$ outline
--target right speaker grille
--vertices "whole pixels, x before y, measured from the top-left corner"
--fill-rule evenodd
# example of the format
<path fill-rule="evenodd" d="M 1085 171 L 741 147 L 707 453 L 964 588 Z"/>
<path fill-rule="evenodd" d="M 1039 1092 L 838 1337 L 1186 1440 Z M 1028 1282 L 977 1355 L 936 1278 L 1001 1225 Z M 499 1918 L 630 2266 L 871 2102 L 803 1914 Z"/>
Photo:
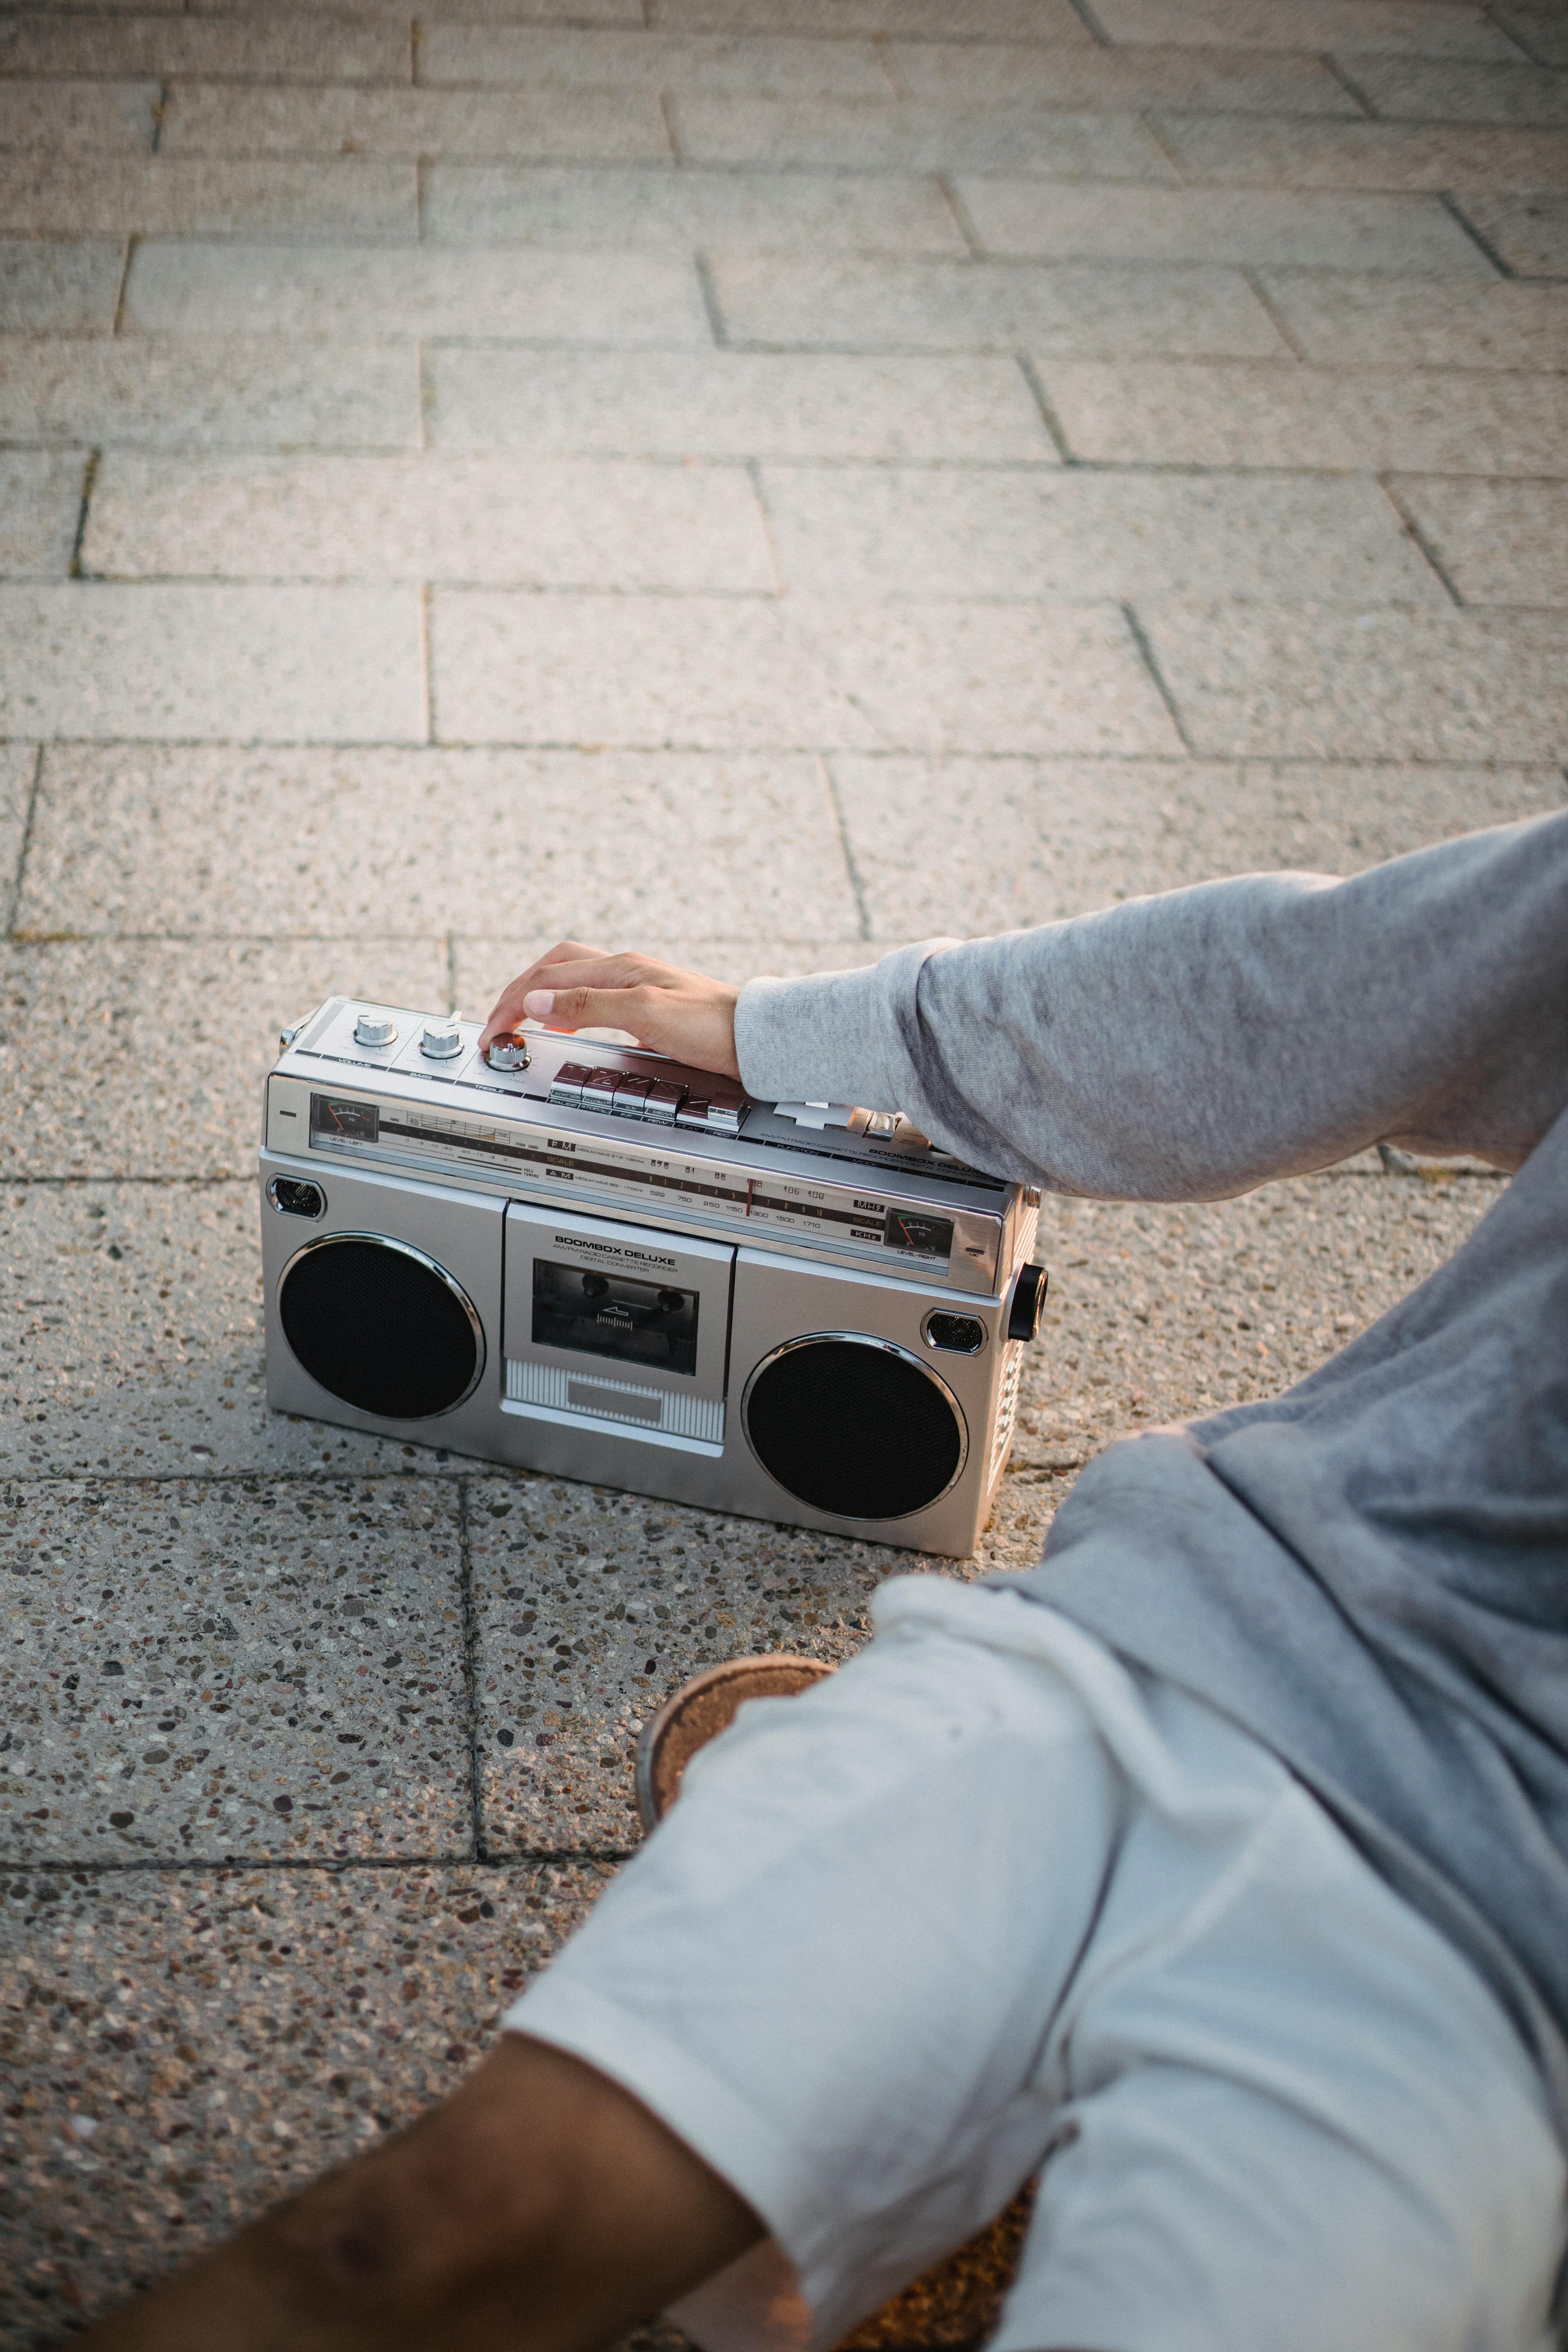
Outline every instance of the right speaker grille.
<path fill-rule="evenodd" d="M 931 1504 L 948 1488 L 963 1463 L 967 1439 L 961 1417 L 942 1384 L 905 1354 L 878 1341 L 828 1337 L 797 1342 L 769 1360 L 752 1376 L 743 1407 L 747 1436 L 763 1466 L 793 1497 L 833 1516 L 864 1519 L 900 1518 Z"/>

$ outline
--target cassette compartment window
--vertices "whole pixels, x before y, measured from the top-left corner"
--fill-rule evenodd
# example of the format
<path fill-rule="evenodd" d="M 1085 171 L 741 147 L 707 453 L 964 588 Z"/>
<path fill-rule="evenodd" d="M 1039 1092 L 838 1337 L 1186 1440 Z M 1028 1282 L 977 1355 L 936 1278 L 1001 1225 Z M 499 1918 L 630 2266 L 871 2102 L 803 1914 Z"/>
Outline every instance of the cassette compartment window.
<path fill-rule="evenodd" d="M 636 1279 L 619 1272 L 581 1267 L 539 1257 L 533 1263 L 531 1337 L 532 1343 L 612 1358 L 629 1364 L 696 1375 L 698 1356 L 699 1298 L 697 1292 Z"/>

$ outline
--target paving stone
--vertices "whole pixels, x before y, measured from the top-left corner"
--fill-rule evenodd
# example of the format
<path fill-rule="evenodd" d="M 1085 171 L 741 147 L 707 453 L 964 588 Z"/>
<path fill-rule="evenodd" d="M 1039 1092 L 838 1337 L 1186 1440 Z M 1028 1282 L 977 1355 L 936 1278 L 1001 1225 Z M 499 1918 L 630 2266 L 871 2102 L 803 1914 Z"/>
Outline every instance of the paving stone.
<path fill-rule="evenodd" d="M 1466 605 L 1568 606 L 1568 484 L 1411 479 L 1395 484 L 1401 497 Z"/>
<path fill-rule="evenodd" d="M 1121 614 L 1103 607 L 1068 611 L 1034 604 L 993 605 L 931 601 L 857 604 L 842 599 L 792 599 L 795 625 L 810 634 L 858 703 L 879 722 L 886 744 L 912 749 L 1169 754 L 1178 749 L 1175 731 Z"/>
<path fill-rule="evenodd" d="M 0 2124 L 11 2191 L 0 2255 L 0 2330 L 8 2347 L 41 2344 L 63 2315 L 78 2326 L 419 2112 L 451 2088 L 495 2032 L 500 2013 L 582 1919 L 611 1873 L 606 1864 L 548 1862 L 502 1867 L 259 1868 L 19 1874 L 0 1902 L 6 2073 L 28 2087 Z"/>
<path fill-rule="evenodd" d="M 415 238 L 417 233 L 417 183 L 413 164 L 354 159 L 316 160 L 282 173 L 269 161 L 166 161 L 161 157 L 128 162 L 101 157 L 88 173 L 75 158 L 8 157 L 0 167 L 0 223 L 9 231 L 41 236 L 92 236 L 121 226 L 138 235 L 239 235 L 268 228 L 297 236 Z"/>
<path fill-rule="evenodd" d="M 16 899 L 20 882 L 19 863 L 32 800 L 38 756 L 34 747 L 24 743 L 0 744 L 0 919 L 8 922 L 14 915 Z"/>
<path fill-rule="evenodd" d="M 449 1484 L 395 1476 L 337 1488 L 298 1480 L 33 1481 L 13 1488 L 0 1564 L 10 1590 L 0 1681 L 10 1742 L 0 1786 L 0 1832 L 10 1864 L 267 1856 L 463 1856 L 471 1850 L 459 1498 Z"/>
<path fill-rule="evenodd" d="M 1145 106 L 1186 110 L 1356 117 L 1360 110 L 1342 82 L 1315 57 L 1226 50 L 1085 47 L 957 40 L 889 45 L 883 55 L 900 95 L 959 104 L 1035 105 L 1131 111 Z"/>
<path fill-rule="evenodd" d="M 634 1843 L 638 1836 L 633 1769 L 637 1729 L 668 1693 L 700 1667 L 729 1657 L 782 1649 L 839 1662 L 861 1643 L 872 1590 L 887 1574 L 919 1569 L 921 1555 L 542 1477 L 526 1480 L 476 1479 L 469 1487 L 483 1817 L 488 1852 L 601 1850 Z"/>
<path fill-rule="evenodd" d="M 160 86 L 155 80 L 122 83 L 12 81 L 0 82 L 0 149 L 45 150 L 58 155 L 146 154 L 152 151 Z"/>
<path fill-rule="evenodd" d="M 1568 178 L 1568 156 L 1560 132 L 1546 129 L 1313 121 L 1268 121 L 1239 116 L 1171 115 L 1161 118 L 1164 135 L 1198 179 L 1268 188 L 1413 191 L 1529 189 L 1562 185 Z"/>
<path fill-rule="evenodd" d="M 839 753 L 830 762 L 874 935 L 880 940 L 980 936 L 1064 919 L 1125 898 L 1245 871 L 1292 868 L 1346 874 L 1457 834 L 1561 807 L 1568 792 L 1558 771 L 1394 766 L 1313 767 L 1258 762 L 1223 766 L 1196 761 L 913 760 Z"/>
<path fill-rule="evenodd" d="M 1070 186 L 1006 179 L 960 179 L 957 193 L 984 251 L 997 257 L 1296 265 L 1493 278 L 1493 267 L 1464 229 L 1435 198 L 1420 196 L 1353 196 L 1252 189 L 1149 189 L 1123 186 Z"/>
<path fill-rule="evenodd" d="M 1194 362 L 1104 365 L 1047 360 L 1040 368 L 1047 401 L 1075 456 L 1109 463 L 1388 469 L 1479 474 L 1547 475 L 1568 466 L 1568 376 L 1409 369 L 1351 370 Z"/>
<path fill-rule="evenodd" d="M 1562 372 L 1568 340 L 1568 290 L 1553 286 L 1444 282 L 1317 273 L 1265 274 L 1263 283 L 1276 310 L 1308 360 L 1331 365 Z"/>
<path fill-rule="evenodd" d="M 950 37 L 955 26 L 952 0 L 651 0 L 652 20 L 659 28 L 689 32 L 717 30 L 773 34 L 879 34 Z M 962 21 L 964 32 L 973 39 L 1022 39 L 1056 46 L 1088 47 L 1094 38 L 1068 0 L 965 0 Z"/>
<path fill-rule="evenodd" d="M 129 326 L 182 332 L 279 332 L 359 341 L 408 334 L 708 346 L 712 339 L 695 274 L 682 258 L 647 253 L 543 254 L 521 248 L 455 252 L 325 245 L 310 248 L 184 240 L 138 244 L 127 279 L 125 307 Z"/>
<path fill-rule="evenodd" d="M 79 15 L 61 13 L 16 14 L 0 22 L 0 74 L 21 77 L 198 77 L 305 82 L 376 80 L 408 83 L 412 76 L 407 16 L 381 24 L 318 14 L 269 18 L 263 13 L 228 19 L 173 14 Z"/>
<path fill-rule="evenodd" d="M 314 348 L 272 339 L 0 337 L 0 436 L 90 444 L 136 444 L 190 451 L 207 447 L 328 445 L 415 449 L 420 445 L 418 356 L 405 348 Z"/>
<path fill-rule="evenodd" d="M 552 91 L 336 87 L 305 90 L 212 84 L 179 84 L 172 93 L 159 143 L 160 155 L 316 154 L 358 153 L 400 157 L 463 156 L 666 162 L 671 157 L 668 136 L 656 94 L 638 91 Z"/>
<path fill-rule="evenodd" d="M 668 101 L 679 150 L 683 161 L 754 167 L 760 164 L 910 173 L 1013 170 L 1059 179 L 1123 179 L 1171 184 L 1178 173 L 1152 131 L 1134 116 L 1014 107 L 955 106 L 932 100 L 897 102 L 752 99 L 680 94 Z"/>
<path fill-rule="evenodd" d="M 1113 43 L 1148 42 L 1318 52 L 1342 48 L 1377 54 L 1512 59 L 1513 47 L 1479 7 L 1428 5 L 1428 0 L 1096 0 L 1096 16 Z"/>
<path fill-rule="evenodd" d="M 72 582 L 58 585 L 0 587 L 0 732 L 98 740 L 116 739 L 424 740 L 426 734 L 416 593 L 377 586 L 125 585 Z"/>
<path fill-rule="evenodd" d="M 308 988 L 367 991 L 353 964 L 356 945 L 392 927 L 411 939 L 516 928 L 554 938 L 708 929 L 730 908 L 744 917 L 730 928 L 800 938 L 855 937 L 857 913 L 823 771 L 811 756 L 300 750 L 241 752 L 226 748 L 47 751 L 37 793 L 18 929 L 35 935 L 142 931 L 221 940 L 237 934 L 326 938 L 296 983 L 271 975 L 251 1018 L 256 1085 L 279 1020 L 298 1018 Z M 416 1002 L 433 1003 L 445 981 L 411 949 Z M 245 838 L 244 861 L 229 861 L 220 845 Z M 15 777 L 19 802 L 31 786 L 31 761 Z M 390 950 L 366 943 L 367 965 Z M 226 1017 L 234 1014 L 233 982 L 225 989 Z"/>
<path fill-rule="evenodd" d="M 553 352 L 436 346 L 426 354 L 427 434 L 435 448 L 731 457 L 1018 459 L 1051 462 L 1056 456 L 1034 395 L 1013 360 L 975 356 L 868 357 L 826 354 Z"/>
<path fill-rule="evenodd" d="M 821 593 L 1038 597 L 1077 604 L 1100 599 L 1237 596 L 1447 604 L 1447 593 L 1379 488 L 1365 482 L 1089 473 L 1078 469 L 1039 473 L 768 467 L 762 479 L 783 573 L 790 588 Z"/>
<path fill-rule="evenodd" d="M 431 632 L 436 740 L 718 749 L 803 748 L 875 741 L 875 729 L 835 681 L 820 653 L 789 627 L 781 606 L 762 598 L 529 596 L 478 590 L 437 589 L 432 600 Z"/>
<path fill-rule="evenodd" d="M 1510 124 L 1549 124 L 1568 121 L 1568 75 L 1522 64 L 1454 63 L 1342 54 L 1336 60 L 1369 100 L 1377 115 L 1388 119 Z"/>
<path fill-rule="evenodd" d="M 768 590 L 773 571 L 752 479 L 742 466 L 687 466 L 617 460 L 536 460 L 521 466 L 488 458 L 320 456 L 176 457 L 111 452 L 96 481 L 82 560 L 86 572 L 122 577 L 185 576 L 441 581 L 590 587 Z"/>
<path fill-rule="evenodd" d="M 423 27 L 419 68 L 424 82 L 609 87 L 676 91 L 729 91 L 749 96 L 830 96 L 851 100 L 889 98 L 891 87 L 870 43 L 846 39 L 732 37 L 628 30 L 570 30 L 521 26 L 481 25 L 435 19 Z"/>
<path fill-rule="evenodd" d="M 253 1171 L 229 1182 L 7 1181 L 0 1186 L 0 1363 L 5 1364 L 9 1409 L 0 1422 L 0 1476 L 306 1475 L 426 1472 L 450 1477 L 463 1467 L 459 1457 L 269 1411 L 266 1399 L 257 1182 Z M 259 1100 L 258 1080 L 238 1165 L 253 1159 Z"/>
<path fill-rule="evenodd" d="M 1554 613 L 1493 614 L 1384 611 L 1350 614 L 1304 607 L 1232 606 L 1152 611 L 1148 634 L 1195 747 L 1204 753 L 1311 758 L 1526 761 L 1562 759 L 1568 751 L 1568 622 Z"/>
<path fill-rule="evenodd" d="M 863 348 L 1032 349 L 1086 356 L 1149 353 L 1245 357 L 1279 356 L 1285 348 L 1265 310 L 1239 272 L 1206 267 L 1169 267 L 1158 271 L 1105 265 L 1021 265 L 847 261 L 833 263 L 720 257 L 713 268 L 720 308 L 731 340 L 766 345 L 822 344 Z"/>
<path fill-rule="evenodd" d="M 90 241 L 42 243 L 0 236 L 0 318 L 13 333 L 59 334 L 109 331 L 113 326 L 126 253 L 124 237 Z"/>
<path fill-rule="evenodd" d="M 82 499 L 83 467 L 79 455 L 3 448 L 0 452 L 0 577 L 63 579 L 69 568 Z"/>
<path fill-rule="evenodd" d="M 7 1012 L 0 1060 L 7 1088 L 7 1116 L 0 1135 L 0 1176 L 215 1179 L 254 1171 L 263 1076 L 276 1058 L 278 1031 L 334 993 L 365 993 L 384 1002 L 434 1004 L 447 994 L 445 955 L 440 940 L 370 936 L 351 940 L 123 939 L 83 940 L 47 937 L 0 948 Z"/>
<path fill-rule="evenodd" d="M 515 240 L 557 246 L 676 244 L 742 247 L 871 250 L 963 255 L 969 250 L 952 209 L 935 183 L 890 175 L 816 174 L 805 172 L 614 171 L 436 164 L 424 175 L 425 235 L 435 243 L 496 243 Z"/>
<path fill-rule="evenodd" d="M 1460 208 L 1504 264 L 1516 277 L 1568 278 L 1568 195 L 1549 191 L 1510 197 L 1466 196 Z"/>

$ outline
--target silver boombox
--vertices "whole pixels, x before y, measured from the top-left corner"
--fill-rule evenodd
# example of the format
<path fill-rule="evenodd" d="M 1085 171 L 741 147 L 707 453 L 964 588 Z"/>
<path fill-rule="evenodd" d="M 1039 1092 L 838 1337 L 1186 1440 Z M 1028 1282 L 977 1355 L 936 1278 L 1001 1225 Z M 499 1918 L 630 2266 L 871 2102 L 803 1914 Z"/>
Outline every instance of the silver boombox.
<path fill-rule="evenodd" d="M 961 1557 L 973 1550 L 1011 1444 L 1024 1345 L 1037 1329 L 1046 1274 L 1032 1263 L 1039 1195 L 973 1171 L 932 1146 L 898 1115 L 817 1103 L 752 1103 L 739 1086 L 647 1053 L 528 1028 L 480 1055 L 479 1024 L 332 997 L 284 1037 L 266 1087 L 261 1181 L 268 1399 L 274 1408 L 477 1456 L 693 1504 Z"/>

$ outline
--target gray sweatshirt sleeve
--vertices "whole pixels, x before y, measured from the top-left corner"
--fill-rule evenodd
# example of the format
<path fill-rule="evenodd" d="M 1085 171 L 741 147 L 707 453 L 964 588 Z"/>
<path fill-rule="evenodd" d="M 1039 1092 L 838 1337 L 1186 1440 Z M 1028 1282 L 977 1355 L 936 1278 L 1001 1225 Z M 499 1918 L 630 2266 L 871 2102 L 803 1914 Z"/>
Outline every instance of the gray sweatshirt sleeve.
<path fill-rule="evenodd" d="M 737 1051 L 745 1086 L 761 1099 L 826 1099 L 901 1110 L 942 1147 L 990 1172 L 1068 1193 L 1190 1201 L 1229 1196 L 1274 1177 L 1317 1169 L 1382 1139 L 1428 1154 L 1471 1152 L 1508 1170 L 1518 1166 L 1568 1100 L 1568 812 L 1462 837 L 1345 879 L 1298 872 L 1251 876 L 1186 888 L 1034 929 L 969 942 L 936 939 L 896 950 L 868 970 L 749 983 L 736 1008 Z"/>

